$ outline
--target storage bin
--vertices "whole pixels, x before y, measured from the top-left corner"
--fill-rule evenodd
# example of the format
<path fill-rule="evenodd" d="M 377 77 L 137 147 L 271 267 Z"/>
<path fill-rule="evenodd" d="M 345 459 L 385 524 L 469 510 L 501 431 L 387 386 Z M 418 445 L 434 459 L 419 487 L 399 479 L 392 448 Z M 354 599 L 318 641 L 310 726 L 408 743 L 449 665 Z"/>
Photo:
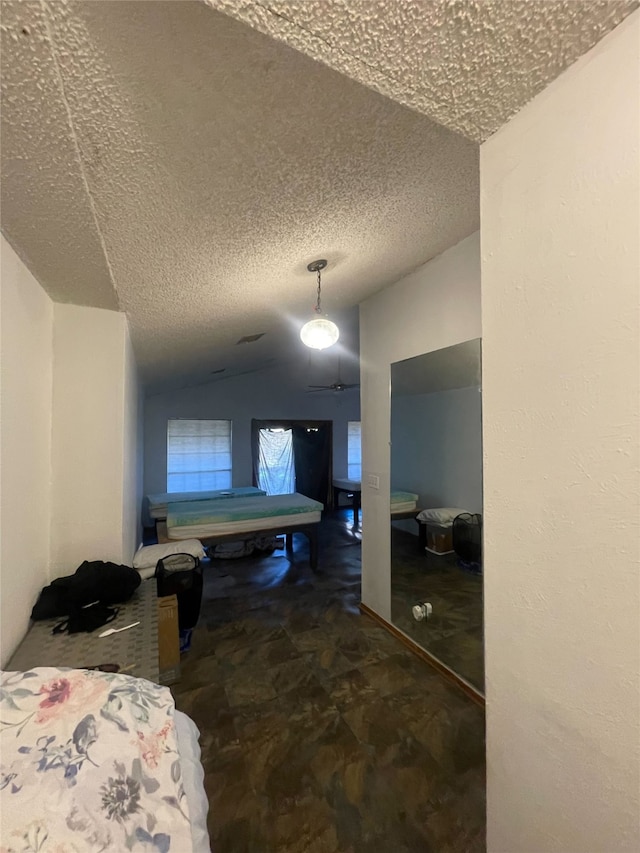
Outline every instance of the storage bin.
<path fill-rule="evenodd" d="M 452 536 L 452 524 L 442 525 L 429 522 L 426 525 L 426 551 L 438 555 L 443 555 L 453 553 Z"/>
<path fill-rule="evenodd" d="M 180 632 L 192 629 L 196 626 L 200 612 L 203 590 L 202 568 L 198 559 L 188 554 L 175 554 L 160 559 L 156 567 L 157 592 L 159 597 L 176 595 L 178 605 L 178 620 Z M 189 643 L 187 639 L 183 644 L 183 650 L 187 650 Z"/>

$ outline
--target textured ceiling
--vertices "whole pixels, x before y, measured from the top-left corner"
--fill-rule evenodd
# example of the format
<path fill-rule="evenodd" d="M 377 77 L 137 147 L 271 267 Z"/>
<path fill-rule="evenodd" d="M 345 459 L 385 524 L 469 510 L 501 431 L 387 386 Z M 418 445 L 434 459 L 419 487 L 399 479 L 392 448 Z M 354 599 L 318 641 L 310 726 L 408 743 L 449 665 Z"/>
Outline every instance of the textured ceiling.
<path fill-rule="evenodd" d="M 55 59 L 51 48 L 46 19 L 39 3 L 12 4 L 3 2 L 0 6 L 0 23 L 2 28 L 1 73 L 2 90 L 0 147 L 2 160 L 1 214 L 3 231 L 38 279 L 54 298 L 102 308 L 117 309 L 118 304 L 91 199 L 88 193 L 77 146 L 71 128 Z"/>
<path fill-rule="evenodd" d="M 296 329 L 311 316 L 316 283 L 305 264 L 319 256 L 330 260 L 323 282 L 323 308 L 338 319 L 369 295 L 478 228 L 478 153 L 476 145 L 205 5 L 193 2 L 45 3 L 3 3 L 3 66 L 12 69 L 3 79 L 2 130 L 2 229 L 56 300 L 105 305 L 110 292 L 97 264 L 108 262 L 120 308 L 128 313 L 138 360 L 151 387 L 203 380 L 219 367 L 248 369 L 261 359 L 307 356 Z M 258 343 L 235 347 L 241 335 L 267 332 Z"/>
<path fill-rule="evenodd" d="M 204 0 L 211 5 L 389 97 L 424 114 L 439 123 L 476 141 L 484 141 L 534 96 L 638 6 L 638 0 Z"/>
<path fill-rule="evenodd" d="M 390 3 L 386 14 L 380 4 L 329 1 L 281 4 L 219 3 L 228 12 L 278 36 L 277 40 L 197 0 L 98 2 L 5 0 L 0 4 L 2 37 L 2 230 L 54 300 L 127 311 L 138 360 L 149 390 L 196 383 L 277 362 L 299 363 L 310 356 L 296 336 L 315 299 L 315 282 L 305 265 L 318 256 L 330 260 L 323 282 L 323 308 L 341 324 L 348 347 L 357 347 L 356 305 L 364 298 L 460 240 L 478 228 L 478 132 L 469 132 L 464 115 L 476 129 L 513 110 L 515 83 L 533 64 L 538 82 L 544 63 L 559 68 L 553 57 L 573 58 L 609 29 L 632 3 L 525 3 L 538 9 L 538 19 L 525 27 L 489 3 Z M 402 65 L 416 78 L 397 79 L 406 92 L 429 88 L 444 112 L 424 111 L 473 138 L 468 139 L 372 90 L 388 91 L 370 79 L 360 83 L 286 45 L 272 21 L 285 22 L 290 44 L 303 29 L 280 14 L 323 30 L 322 45 L 334 38 L 362 54 L 354 67 L 329 63 L 352 74 L 384 53 L 388 73 Z M 520 52 L 535 58 L 510 70 L 505 63 Z M 239 337 L 266 332 L 256 344 L 234 346 Z M 439 53 L 432 52 L 423 28 L 436 30 Z M 560 23 L 539 11 L 550 6 Z M 577 26 L 567 9 L 579 7 Z"/>

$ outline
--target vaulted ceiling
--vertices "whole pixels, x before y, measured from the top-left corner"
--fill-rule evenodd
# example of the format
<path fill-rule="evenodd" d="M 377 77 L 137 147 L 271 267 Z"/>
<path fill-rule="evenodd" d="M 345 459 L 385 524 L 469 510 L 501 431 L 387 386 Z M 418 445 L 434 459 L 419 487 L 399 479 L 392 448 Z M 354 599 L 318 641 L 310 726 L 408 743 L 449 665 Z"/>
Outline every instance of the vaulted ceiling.
<path fill-rule="evenodd" d="M 638 6 L 637 0 L 206 0 L 212 8 L 218 9 L 275 38 L 476 142 L 484 141 L 542 89 Z"/>
<path fill-rule="evenodd" d="M 264 362 L 299 360 L 303 348 L 296 330 L 309 317 L 316 286 L 305 265 L 319 256 L 330 261 L 323 279 L 323 308 L 342 325 L 347 348 L 357 346 L 356 305 L 364 298 L 459 241 L 478 227 L 478 143 L 636 6 L 635 2 L 515 2 L 331 0 L 256 3 L 243 0 L 151 0 L 147 2 L 59 2 L 2 0 L 2 231 L 55 301 L 126 311 L 140 367 L 150 391 L 206 379 L 216 369 L 241 370 Z M 235 346 L 242 335 L 266 333 L 256 344 Z"/>

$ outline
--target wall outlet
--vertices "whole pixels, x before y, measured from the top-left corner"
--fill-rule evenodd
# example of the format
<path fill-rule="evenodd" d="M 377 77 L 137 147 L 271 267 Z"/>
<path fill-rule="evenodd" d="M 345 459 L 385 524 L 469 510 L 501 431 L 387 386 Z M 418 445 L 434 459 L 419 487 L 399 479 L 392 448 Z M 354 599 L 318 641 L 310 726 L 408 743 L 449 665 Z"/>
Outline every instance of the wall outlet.
<path fill-rule="evenodd" d="M 367 483 L 368 487 L 375 489 L 379 489 L 379 481 L 380 479 L 378 475 L 373 474 L 369 474 L 367 477 Z"/>

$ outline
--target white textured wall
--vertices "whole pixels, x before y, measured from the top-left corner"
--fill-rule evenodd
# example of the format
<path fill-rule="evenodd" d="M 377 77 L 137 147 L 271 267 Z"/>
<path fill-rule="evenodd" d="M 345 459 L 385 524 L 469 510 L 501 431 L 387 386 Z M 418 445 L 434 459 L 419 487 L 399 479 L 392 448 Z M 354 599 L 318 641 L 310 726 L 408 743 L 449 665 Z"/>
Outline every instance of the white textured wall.
<path fill-rule="evenodd" d="M 31 609 L 41 588 L 48 582 L 49 542 L 52 362 L 53 304 L 2 236 L 0 242 L 1 274 L 0 278 L 1 312 L 0 335 L 0 570 L 0 667 L 6 663 L 27 629 Z"/>
<path fill-rule="evenodd" d="M 477 232 L 360 305 L 361 392 L 363 451 L 363 487 L 362 602 L 390 621 L 390 532 L 389 509 L 390 473 L 390 363 L 476 338 L 481 337 L 479 236 Z M 370 473 L 380 476 L 379 491 L 366 487 L 366 476 Z"/>
<path fill-rule="evenodd" d="M 545 90 L 481 148 L 481 177 L 485 540 L 484 551 L 488 790 L 488 848 L 491 853 L 614 853 L 640 850 L 640 489 L 639 474 L 640 398 L 639 257 L 640 15 L 638 11 Z"/>
<path fill-rule="evenodd" d="M 408 396 L 392 397 L 392 417 L 391 482 L 392 488 L 404 489 L 419 494 L 419 507 L 447 506 L 464 508 L 471 512 L 482 512 L 482 430 L 480 389 L 476 387 Z M 409 519 L 407 529 L 417 535 L 417 525 Z"/>
<path fill-rule="evenodd" d="M 126 379 L 125 360 L 127 329 L 125 314 L 56 303 L 54 311 L 54 351 L 52 475 L 51 573 L 55 577 L 73 572 L 83 560 L 111 560 L 119 563 L 131 561 L 131 553 L 123 554 L 123 501 L 125 429 L 124 412 Z"/>
<path fill-rule="evenodd" d="M 347 476 L 347 421 L 360 419 L 360 406 L 358 388 L 337 394 L 329 392 L 304 393 L 304 383 L 291 381 L 288 368 L 280 369 L 275 367 L 255 373 L 159 395 L 148 397 L 145 402 L 145 472 L 144 489 L 146 494 L 166 491 L 166 472 L 167 420 L 173 417 L 201 419 L 232 419 L 233 485 L 238 486 L 252 484 L 251 439 L 251 419 L 318 419 L 333 420 L 333 466 L 336 476 Z M 336 379 L 328 369 L 325 376 L 333 376 L 329 383 Z M 314 377 L 313 382 L 327 382 Z"/>

